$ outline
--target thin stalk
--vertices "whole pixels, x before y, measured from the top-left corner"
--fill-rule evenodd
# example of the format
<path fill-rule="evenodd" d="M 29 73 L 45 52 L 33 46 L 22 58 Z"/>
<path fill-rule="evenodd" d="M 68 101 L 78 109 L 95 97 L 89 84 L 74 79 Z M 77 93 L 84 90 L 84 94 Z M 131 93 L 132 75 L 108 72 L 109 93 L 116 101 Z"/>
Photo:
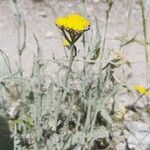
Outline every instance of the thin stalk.
<path fill-rule="evenodd" d="M 92 101 L 91 90 L 90 92 L 88 102 L 88 107 L 86 119 L 85 124 L 85 129 L 89 128 L 87 129 L 89 129 L 90 120 L 91 118 L 90 119 L 92 105 Z"/>
<path fill-rule="evenodd" d="M 40 140 L 41 134 L 41 128 L 40 123 L 41 123 L 42 107 L 42 103 L 43 97 L 42 84 L 43 80 L 42 80 L 43 78 L 42 73 L 43 75 L 42 63 L 39 61 L 42 59 L 42 55 L 40 46 L 38 40 L 34 34 L 34 38 L 36 42 L 37 46 L 37 63 L 36 61 L 37 65 L 36 63 L 37 67 L 37 72 L 36 72 L 38 80 L 37 87 L 37 95 L 35 96 L 37 96 L 36 100 L 37 98 L 36 103 L 36 115 L 37 113 L 36 120 L 36 128 L 37 142 L 41 141 Z"/>
<path fill-rule="evenodd" d="M 22 75 L 22 58 L 21 43 L 21 17 L 17 3 L 18 2 L 14 2 L 15 10 L 16 8 L 16 13 L 17 27 L 17 46 L 19 61 L 19 71 L 21 77 Z"/>
<path fill-rule="evenodd" d="M 1 53 L 7 67 L 9 71 L 11 77 L 13 77 L 13 73 L 12 72 L 10 62 L 8 57 L 6 53 L 1 49 L 0 48 L 0 53 Z"/>
<path fill-rule="evenodd" d="M 104 51 L 105 47 L 106 35 L 107 35 L 108 25 L 110 14 L 111 9 L 113 4 L 113 1 L 111 0 L 107 0 L 108 2 L 108 9 L 106 11 L 106 21 L 104 35 L 102 45 L 102 49 L 101 47 L 102 51 L 102 55 L 101 58 L 103 58 Z"/>
<path fill-rule="evenodd" d="M 106 11 L 106 21 L 104 35 L 101 47 L 101 55 L 100 60 L 104 61 L 103 60 L 105 46 L 106 37 L 107 35 L 108 25 L 110 13 L 113 3 L 113 1 L 111 0 L 110 1 L 108 0 L 108 9 Z M 102 71 L 102 63 L 99 63 L 99 76 L 98 80 L 97 84 L 98 82 L 97 88 L 98 86 L 98 91 L 102 90 L 100 89 L 104 89 L 103 86 L 102 80 L 103 76 Z"/>
<path fill-rule="evenodd" d="M 78 117 L 76 125 L 76 131 L 80 130 L 79 129 L 81 117 L 81 113 L 79 111 L 78 113 Z"/>
<path fill-rule="evenodd" d="M 91 124 L 91 128 L 90 132 L 92 135 L 92 133 L 94 129 L 95 124 L 98 112 L 99 112 L 100 108 L 98 107 L 95 112 L 94 115 L 94 117 Z"/>
<path fill-rule="evenodd" d="M 147 43 L 146 45 L 147 41 L 147 30 L 146 21 L 145 14 L 144 1 L 142 0 L 140 0 L 141 4 L 142 17 L 143 31 L 144 41 L 145 45 L 144 43 L 145 49 L 145 56 L 147 63 L 149 60 L 148 56 Z"/>
<path fill-rule="evenodd" d="M 71 70 L 72 64 L 73 64 L 74 56 L 74 45 L 72 45 L 70 49 L 70 56 L 69 63 L 68 70 L 66 74 L 65 82 L 65 86 L 67 86 L 67 81 L 68 81 Z"/>
<path fill-rule="evenodd" d="M 9 58 L 5 52 L 1 49 L 0 48 L 0 53 L 1 53 L 7 67 L 10 74 L 11 78 L 13 78 L 13 75 L 11 67 Z M 19 91 L 19 90 L 16 83 L 15 82 L 15 86 L 18 96 L 20 94 Z"/>
<path fill-rule="evenodd" d="M 17 28 L 17 32 L 18 46 L 18 58 L 19 56 L 18 61 L 18 68 L 19 66 L 18 70 L 19 68 L 20 82 L 20 99 L 23 100 L 23 90 L 22 77 L 23 79 L 22 74 L 23 76 L 22 69 L 22 54 L 20 50 L 21 50 L 20 45 L 20 37 L 21 39 L 20 34 L 21 34 L 20 31 L 20 26 L 19 22 Z"/>
<path fill-rule="evenodd" d="M 13 145 L 14 150 L 17 150 L 17 144 L 16 143 L 17 139 L 16 134 L 17 136 L 17 127 L 15 122 L 14 129 L 14 133 L 13 131 L 14 137 L 13 139 L 14 143 L 14 147 Z"/>
<path fill-rule="evenodd" d="M 75 51 L 74 47 L 75 48 L 74 44 L 72 44 L 70 50 L 70 56 L 68 69 L 66 75 L 65 81 L 65 85 L 64 89 L 61 89 L 61 93 L 62 91 L 60 98 L 59 98 L 56 110 L 55 123 L 55 132 L 57 129 L 57 124 L 58 118 L 60 107 L 61 102 L 65 99 L 67 92 L 67 81 L 68 81 L 71 70 L 72 65 L 74 60 L 74 49 Z"/>
<path fill-rule="evenodd" d="M 61 95 L 59 99 L 58 97 L 58 101 L 56 109 L 55 118 L 55 122 L 54 131 L 58 130 L 57 129 L 58 115 L 59 117 L 60 106 L 61 102 L 65 99 L 67 92 L 67 91 L 66 89 L 64 93 L 63 89 L 61 89 Z"/>
<path fill-rule="evenodd" d="M 135 0 L 133 0 L 131 1 L 131 5 L 128 15 L 128 23 L 126 33 L 127 36 L 128 34 L 129 31 L 133 21 L 132 20 L 133 15 L 133 11 L 135 4 Z"/>
<path fill-rule="evenodd" d="M 12 1 L 13 3 L 13 5 L 16 11 L 16 13 L 14 14 L 16 18 L 17 24 L 17 46 L 18 62 L 18 67 L 20 82 L 20 98 L 23 102 L 24 97 L 23 96 L 23 86 L 22 82 L 23 76 L 22 57 L 23 50 L 25 49 L 26 43 L 26 35 L 25 22 L 24 25 L 24 42 L 22 46 L 21 43 L 21 28 L 22 20 L 18 5 L 17 1 Z"/>
<path fill-rule="evenodd" d="M 147 28 L 145 15 L 144 0 L 140 0 L 141 11 L 142 17 L 143 32 L 144 40 L 145 55 L 146 72 L 147 86 L 148 88 L 149 86 L 149 80 L 150 82 L 149 77 L 150 73 L 149 72 L 149 56 L 147 46 Z"/>
<path fill-rule="evenodd" d="M 86 16 L 87 12 L 86 6 L 87 4 L 86 0 L 82 0 L 81 3 L 81 11 L 83 12 L 81 12 L 83 16 Z M 86 45 L 85 38 L 86 40 L 86 35 L 87 34 L 83 33 L 82 43 L 84 51 L 85 53 L 86 51 Z M 83 62 L 83 70 L 82 71 L 85 76 L 86 70 L 87 63 L 85 62 Z"/>

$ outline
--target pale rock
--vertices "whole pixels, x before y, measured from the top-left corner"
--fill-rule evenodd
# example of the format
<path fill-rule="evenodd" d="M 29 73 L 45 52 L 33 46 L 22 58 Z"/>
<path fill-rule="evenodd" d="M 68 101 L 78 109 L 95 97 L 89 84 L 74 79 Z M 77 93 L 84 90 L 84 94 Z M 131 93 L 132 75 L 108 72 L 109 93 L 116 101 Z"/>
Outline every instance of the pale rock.
<path fill-rule="evenodd" d="M 130 134 L 130 135 L 126 137 L 129 148 L 129 149 L 140 150 L 150 150 L 150 136 L 149 132 L 137 132 L 133 134 Z"/>
<path fill-rule="evenodd" d="M 133 111 L 129 110 L 124 117 L 125 120 L 132 121 L 133 116 L 134 118 L 135 113 Z"/>
<path fill-rule="evenodd" d="M 142 112 L 141 113 L 141 121 L 146 122 L 144 123 L 150 124 L 150 118 L 148 113 Z"/>
<path fill-rule="evenodd" d="M 116 150 L 124 150 L 126 146 L 126 144 L 124 143 L 118 143 L 120 144 L 116 145 Z"/>
<path fill-rule="evenodd" d="M 48 39 L 53 37 L 53 33 L 50 31 L 48 31 L 45 35 L 46 38 Z"/>
<path fill-rule="evenodd" d="M 143 122 L 139 121 L 125 121 L 125 127 L 131 132 L 150 132 L 150 126 L 147 124 Z"/>
<path fill-rule="evenodd" d="M 41 13 L 40 11 L 38 15 L 44 18 L 46 18 L 48 16 L 46 12 L 45 11 L 41 11 Z"/>
<path fill-rule="evenodd" d="M 72 8 L 73 4 L 72 6 L 72 3 L 69 3 L 68 6 L 70 8 Z"/>
<path fill-rule="evenodd" d="M 21 108 L 20 103 L 16 101 L 12 103 L 10 108 L 9 109 L 9 113 L 8 111 L 9 118 L 14 119 L 16 119 L 19 115 Z"/>
<path fill-rule="evenodd" d="M 118 103 L 116 104 L 114 110 L 115 108 L 115 116 L 117 119 L 121 119 L 124 118 L 125 114 L 126 115 L 127 110 L 124 105 L 120 104 L 122 103 Z"/>

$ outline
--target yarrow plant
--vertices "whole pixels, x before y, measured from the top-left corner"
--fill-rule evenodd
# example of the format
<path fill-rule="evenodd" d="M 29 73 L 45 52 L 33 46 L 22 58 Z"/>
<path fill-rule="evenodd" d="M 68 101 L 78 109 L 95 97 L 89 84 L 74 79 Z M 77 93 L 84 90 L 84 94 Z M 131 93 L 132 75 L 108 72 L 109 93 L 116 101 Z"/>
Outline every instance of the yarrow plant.
<path fill-rule="evenodd" d="M 65 39 L 65 42 L 70 49 L 70 59 L 68 72 L 67 72 L 65 81 L 65 85 L 67 85 L 67 81 L 69 77 L 70 72 L 72 64 L 74 59 L 77 54 L 77 50 L 75 44 L 75 43 L 81 36 L 84 32 L 90 29 L 90 25 L 91 25 L 90 21 L 79 14 L 72 14 L 56 19 L 55 23 L 58 28 L 60 29 L 62 34 Z"/>
<path fill-rule="evenodd" d="M 122 64 L 128 64 L 122 53 L 121 48 L 115 49 L 105 49 L 105 42 L 109 16 L 112 5 L 111 1 L 108 2 L 109 6 L 106 12 L 107 17 L 104 36 L 100 31 L 99 21 L 97 19 L 92 24 L 96 27 L 90 30 L 91 26 L 91 23 L 88 19 L 81 15 L 76 13 L 57 18 L 54 24 L 59 28 L 64 40 L 64 45 L 70 54 L 68 59 L 68 66 L 62 60 L 53 58 L 45 61 L 43 57 L 39 42 L 35 34 L 34 39 L 37 45 L 37 50 L 33 58 L 33 68 L 31 76 L 25 78 L 23 72 L 13 70 L 13 72 L 9 78 L 1 78 L 1 84 L 6 96 L 3 108 L 11 108 L 9 114 L 9 124 L 13 139 L 14 150 L 22 149 L 25 150 L 31 149 L 32 150 L 56 150 L 79 150 L 112 149 L 116 149 L 116 145 L 113 143 L 118 143 L 118 138 L 115 137 L 116 133 L 120 136 L 123 132 L 119 125 L 117 123 L 124 120 L 124 116 L 128 111 L 126 107 L 121 104 L 117 103 L 116 99 L 118 99 L 119 93 L 126 87 L 126 83 L 122 82 L 115 72 Z M 55 77 L 46 74 L 45 70 L 48 65 L 47 61 L 55 64 L 59 66 L 59 72 L 57 72 Z M 79 39 L 83 37 L 82 42 L 83 46 L 79 47 L 79 49 L 84 49 L 84 53 L 81 57 L 77 50 L 76 43 Z M 147 89 L 143 87 L 136 87 L 137 91 L 144 94 L 148 93 Z M 18 26 L 18 31 L 21 31 L 27 26 Z M 9 103 L 13 98 L 17 103 L 14 104 Z M 63 74 L 65 70 L 65 78 L 61 78 Z M 15 95 L 11 87 L 17 91 Z M 77 69 L 80 62 L 81 68 Z M 22 16 L 19 14 L 13 14 L 16 16 Z M 19 35 L 17 41 L 21 41 Z M 23 48 L 25 49 L 26 44 L 23 44 Z M 27 40 L 24 32 L 24 39 Z M 64 84 L 62 84 L 61 80 L 64 80 Z M 14 2 L 13 7 L 17 4 Z M 83 34 L 88 30 L 87 34 Z M 20 60 L 17 61 L 21 64 Z"/>

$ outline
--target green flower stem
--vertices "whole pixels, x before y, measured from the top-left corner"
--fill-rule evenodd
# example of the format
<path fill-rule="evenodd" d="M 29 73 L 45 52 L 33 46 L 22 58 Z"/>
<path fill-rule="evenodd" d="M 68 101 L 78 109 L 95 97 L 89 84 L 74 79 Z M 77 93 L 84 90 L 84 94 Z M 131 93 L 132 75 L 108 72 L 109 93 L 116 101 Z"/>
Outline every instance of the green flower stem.
<path fill-rule="evenodd" d="M 76 46 L 74 45 L 76 41 L 80 38 L 83 32 L 79 33 L 71 32 L 72 31 L 67 31 L 63 28 L 61 28 L 62 34 L 66 40 L 70 43 L 70 55 L 69 62 L 68 71 L 67 69 L 65 80 L 64 87 L 65 88 L 61 89 L 61 93 L 62 92 L 60 97 L 58 101 L 55 119 L 55 130 L 54 128 L 55 132 L 57 130 L 57 126 L 58 118 L 60 107 L 61 102 L 64 101 L 65 98 L 67 94 L 67 83 L 70 76 L 70 74 L 73 62 L 76 55 Z M 67 34 L 67 32 L 69 34 L 69 38 Z"/>
<path fill-rule="evenodd" d="M 109 19 L 110 15 L 110 11 L 111 11 L 113 5 L 113 1 L 111 0 L 107 1 L 108 3 L 108 9 L 106 11 L 106 22 L 105 27 L 103 40 L 101 44 L 101 56 L 99 58 L 100 61 L 103 61 L 103 59 L 105 51 L 104 52 L 105 48 L 105 43 L 107 35 L 108 27 Z M 103 75 L 102 70 L 103 72 L 102 67 L 102 63 L 99 63 L 99 76 L 97 84 L 98 90 L 98 91 L 102 90 L 102 93 L 104 88 L 103 87 L 103 83 L 101 82 L 103 77 Z"/>
<path fill-rule="evenodd" d="M 91 91 L 90 89 L 88 103 L 88 107 L 86 119 L 85 124 L 85 129 L 89 129 L 90 125 L 89 127 L 90 121 L 91 117 L 90 119 L 91 114 L 92 104 L 92 96 Z"/>
<path fill-rule="evenodd" d="M 17 150 L 17 142 L 16 144 L 17 138 L 17 126 L 15 122 L 14 129 L 14 133 L 13 131 L 14 137 L 13 141 L 14 139 L 14 147 L 13 145 L 14 150 Z"/>
<path fill-rule="evenodd" d="M 41 61 L 39 60 L 42 60 L 42 52 L 40 47 L 39 42 L 36 36 L 34 35 L 33 34 L 36 43 L 37 45 L 37 61 L 36 59 L 37 63 L 36 61 L 37 65 L 36 63 L 37 67 L 36 74 L 38 79 L 37 86 L 37 92 L 35 96 L 36 96 L 36 130 L 37 146 L 38 144 L 38 143 L 40 140 L 42 132 L 41 127 L 41 123 L 40 125 L 41 121 L 42 111 L 42 106 L 43 94 L 42 87 L 43 79 L 42 81 L 43 77 L 42 74 L 43 70 L 42 65 L 43 65 Z"/>
<path fill-rule="evenodd" d="M 22 56 L 24 49 L 25 51 L 26 45 L 26 26 L 24 21 L 22 17 L 21 16 L 21 15 L 18 5 L 17 1 L 12 1 L 15 11 L 16 9 L 16 13 L 14 13 L 14 14 L 16 18 L 17 24 L 17 45 L 18 61 L 18 69 L 20 81 L 20 98 L 23 102 L 24 98 L 24 93 L 23 95 L 24 91 L 22 82 L 23 80 L 23 71 L 22 60 Z M 21 30 L 23 24 L 24 33 L 23 42 L 21 42 Z"/>
<path fill-rule="evenodd" d="M 23 91 L 22 78 L 23 73 L 22 72 L 22 59 L 21 44 L 21 22 L 20 17 L 17 17 L 17 41 L 18 39 L 17 44 L 17 48 L 18 52 L 17 50 L 18 54 L 18 68 L 20 79 L 20 99 L 22 100 Z M 20 15 L 19 11 L 20 10 L 17 11 L 18 15 L 19 16 L 20 16 L 19 13 Z M 18 8 L 16 5 L 16 9 L 18 9 Z"/>
<path fill-rule="evenodd" d="M 145 57 L 146 71 L 147 86 L 148 88 L 149 86 L 149 81 L 150 83 L 149 74 L 150 76 L 149 67 L 149 55 L 147 45 L 147 28 L 145 14 L 144 4 L 144 0 L 140 0 L 141 9 L 142 19 L 143 30 L 144 42 L 145 53 Z M 148 97 L 147 98 L 148 100 Z"/>
<path fill-rule="evenodd" d="M 69 63 L 68 70 L 66 74 L 65 83 L 65 88 L 67 86 L 67 82 L 69 78 L 70 73 L 73 62 L 74 58 L 74 45 L 72 45 L 70 49 L 70 56 Z"/>
<path fill-rule="evenodd" d="M 0 52 L 3 58 L 3 60 L 4 60 L 10 74 L 10 77 L 13 78 L 13 75 L 11 67 L 9 58 L 5 52 L 4 50 L 0 49 Z M 15 86 L 18 96 L 20 94 L 19 91 L 19 90 L 16 83 L 15 84 L 14 82 Z M 8 88 L 7 92 L 9 90 Z M 9 93 L 10 93 L 10 92 L 9 91 Z"/>
<path fill-rule="evenodd" d="M 57 124 L 58 118 L 60 107 L 61 102 L 65 99 L 67 92 L 67 88 L 66 90 L 67 86 L 67 81 L 68 81 L 71 70 L 72 65 L 75 57 L 74 55 L 75 47 L 73 43 L 70 48 L 70 54 L 69 65 L 66 75 L 65 81 L 65 85 L 64 89 L 62 89 L 61 93 L 62 91 L 62 93 L 58 101 L 57 108 L 56 107 L 57 111 L 56 109 L 55 123 L 55 129 L 54 129 L 56 132 L 57 128 Z"/>

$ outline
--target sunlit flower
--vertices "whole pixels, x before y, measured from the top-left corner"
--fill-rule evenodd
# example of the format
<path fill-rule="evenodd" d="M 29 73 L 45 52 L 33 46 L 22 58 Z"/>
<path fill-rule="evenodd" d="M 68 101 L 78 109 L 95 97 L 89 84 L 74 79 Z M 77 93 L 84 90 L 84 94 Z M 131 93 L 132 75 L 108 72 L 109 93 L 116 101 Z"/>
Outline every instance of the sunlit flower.
<path fill-rule="evenodd" d="M 88 28 L 89 30 L 90 25 L 90 21 L 85 18 L 82 16 L 78 14 L 70 14 L 72 15 L 68 15 L 63 17 L 58 18 L 55 22 L 56 25 L 61 28 L 65 28 L 67 30 L 72 30 L 78 32 L 82 32 L 87 30 Z"/>
<path fill-rule="evenodd" d="M 137 85 L 136 87 L 135 85 L 135 90 L 141 94 L 148 95 L 149 94 L 149 90 L 143 86 L 141 85 Z"/>

